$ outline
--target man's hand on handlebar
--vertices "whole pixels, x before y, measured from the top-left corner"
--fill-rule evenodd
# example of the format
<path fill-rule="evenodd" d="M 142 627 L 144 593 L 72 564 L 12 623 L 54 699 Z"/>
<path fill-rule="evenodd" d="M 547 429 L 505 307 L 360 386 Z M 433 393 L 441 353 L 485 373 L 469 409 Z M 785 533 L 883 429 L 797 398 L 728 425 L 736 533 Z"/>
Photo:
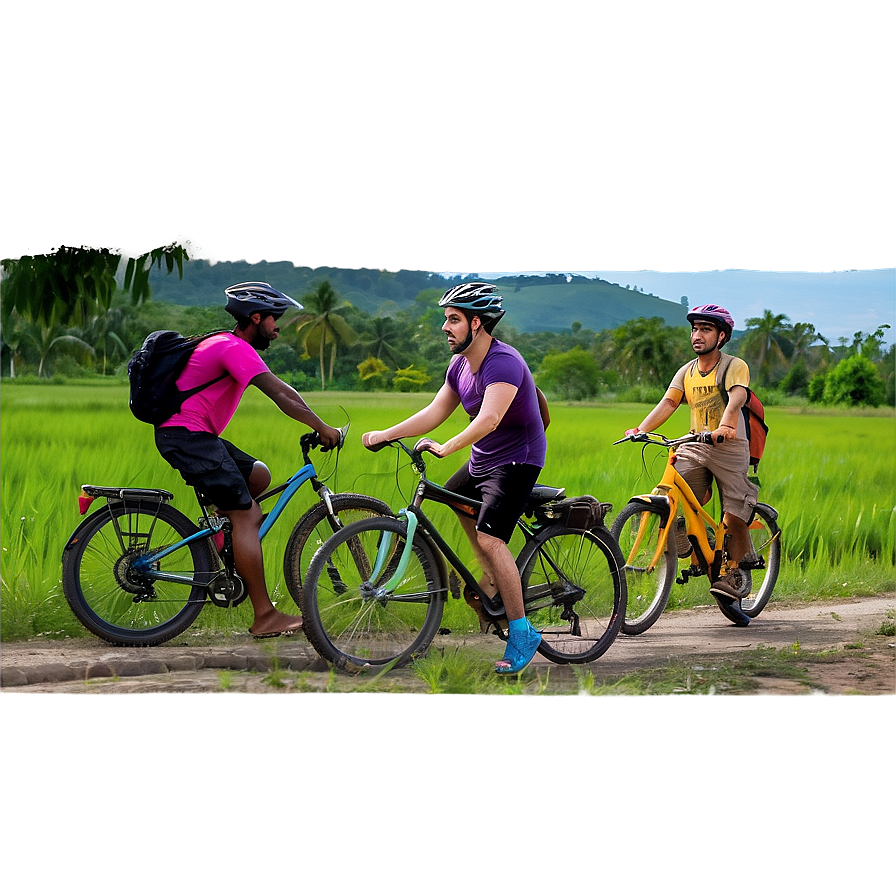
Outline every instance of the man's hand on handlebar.
<path fill-rule="evenodd" d="M 444 457 L 444 446 L 441 444 L 428 437 L 423 437 L 415 444 L 414 448 L 416 451 L 421 453 L 427 451 L 438 457 Z"/>
<path fill-rule="evenodd" d="M 342 430 L 329 426 L 325 426 L 324 428 L 316 432 L 321 448 L 324 452 L 341 447 L 344 439 L 344 434 Z"/>

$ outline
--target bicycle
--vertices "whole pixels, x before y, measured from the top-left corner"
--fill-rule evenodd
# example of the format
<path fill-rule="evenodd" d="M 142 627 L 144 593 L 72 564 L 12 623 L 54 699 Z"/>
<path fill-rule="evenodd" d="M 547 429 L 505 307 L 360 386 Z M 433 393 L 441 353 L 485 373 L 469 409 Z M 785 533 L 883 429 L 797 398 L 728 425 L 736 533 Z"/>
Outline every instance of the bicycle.
<path fill-rule="evenodd" d="M 107 503 L 82 521 L 66 542 L 62 553 L 63 593 L 76 618 L 92 633 L 116 646 L 157 646 L 182 633 L 196 620 L 207 600 L 221 609 L 237 606 L 249 595 L 234 566 L 231 525 L 225 517 L 217 515 L 199 490 L 194 488 L 200 511 L 198 524 L 169 504 L 175 495 L 163 489 L 83 485 L 80 499 L 82 516 L 93 499 L 104 498 Z M 283 563 L 285 582 L 293 601 L 300 607 L 306 558 L 328 537 L 347 523 L 367 517 L 392 514 L 389 505 L 379 499 L 355 493 L 333 493 L 318 477 L 308 452 L 321 444 L 317 432 L 302 434 L 299 445 L 305 464 L 285 482 L 257 497 L 259 503 L 280 495 L 275 505 L 264 516 L 259 535 L 263 540 L 300 488 L 308 481 L 320 498 L 296 523 L 286 545 Z M 349 424 L 341 428 L 337 451 L 343 447 Z"/>
<path fill-rule="evenodd" d="M 621 631 L 628 635 L 642 634 L 653 625 L 667 606 L 673 582 L 684 585 L 690 578 L 707 575 L 711 585 L 736 565 L 727 556 L 727 529 L 723 522 L 716 522 L 702 506 L 687 483 L 674 467 L 677 446 L 693 442 L 709 442 L 710 433 L 700 433 L 669 439 L 658 433 L 636 433 L 613 443 L 639 442 L 668 449 L 667 464 L 661 480 L 649 495 L 634 496 L 613 521 L 611 532 L 618 541 L 624 558 L 628 590 L 628 604 Z M 758 616 L 770 598 L 779 574 L 781 553 L 781 533 L 777 522 L 778 512 L 768 504 L 757 503 L 748 527 L 757 562 L 750 566 L 754 590 L 739 602 L 742 612 L 751 618 Z M 725 601 L 716 599 L 719 609 L 731 621 L 736 621 Z M 679 560 L 688 559 L 688 566 L 679 572 Z"/>
<path fill-rule="evenodd" d="M 378 517 L 350 524 L 327 540 L 311 559 L 301 600 L 306 636 L 321 656 L 342 670 L 397 668 L 424 654 L 438 631 L 448 595 L 459 599 L 462 580 L 465 597 L 505 640 L 506 615 L 499 596 L 492 598 L 483 592 L 476 579 L 421 508 L 425 500 L 435 501 L 476 520 L 481 504 L 428 480 L 422 451 L 395 440 L 375 447 L 390 445 L 408 456 L 419 478 L 410 504 L 393 517 Z M 520 574 L 527 616 L 543 636 L 538 652 L 556 663 L 586 663 L 599 657 L 614 643 L 625 613 L 626 589 L 622 555 L 602 520 L 610 507 L 589 496 L 567 499 L 563 488 L 536 485 L 518 527 L 526 538 L 516 560 Z"/>

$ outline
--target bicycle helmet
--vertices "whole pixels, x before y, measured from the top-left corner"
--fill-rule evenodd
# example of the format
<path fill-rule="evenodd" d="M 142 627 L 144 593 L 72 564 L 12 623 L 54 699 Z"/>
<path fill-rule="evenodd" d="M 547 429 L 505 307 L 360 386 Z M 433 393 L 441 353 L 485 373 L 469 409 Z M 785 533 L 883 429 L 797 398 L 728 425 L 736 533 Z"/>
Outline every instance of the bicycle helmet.
<path fill-rule="evenodd" d="M 266 314 L 271 314 L 278 318 L 287 310 L 294 307 L 301 311 L 304 307 L 298 302 L 264 282 L 251 281 L 232 285 L 224 290 L 227 297 L 226 311 L 235 317 L 247 318 L 256 311 Z"/>
<path fill-rule="evenodd" d="M 692 324 L 698 320 L 707 321 L 716 325 L 726 334 L 726 341 L 731 339 L 732 333 L 734 326 L 734 320 L 730 313 L 723 307 L 716 304 L 706 304 L 693 308 L 687 315 L 687 320 Z"/>
<path fill-rule="evenodd" d="M 446 291 L 439 301 L 439 307 L 454 307 L 468 312 L 490 322 L 492 326 L 498 322 L 506 312 L 502 307 L 502 296 L 494 294 L 499 287 L 483 282 L 466 282 L 453 287 Z"/>

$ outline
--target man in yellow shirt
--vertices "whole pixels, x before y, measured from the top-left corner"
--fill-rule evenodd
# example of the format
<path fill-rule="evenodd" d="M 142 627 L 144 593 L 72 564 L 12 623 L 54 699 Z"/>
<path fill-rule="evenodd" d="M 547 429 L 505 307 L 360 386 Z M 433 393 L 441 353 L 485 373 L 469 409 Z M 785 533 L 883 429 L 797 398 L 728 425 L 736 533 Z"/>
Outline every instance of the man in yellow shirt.
<path fill-rule="evenodd" d="M 688 444 L 678 449 L 676 468 L 703 503 L 709 500 L 713 479 L 718 484 L 728 536 L 729 555 L 740 565 L 710 587 L 714 598 L 730 605 L 739 625 L 749 625 L 750 618 L 740 612 L 740 600 L 749 595 L 751 588 L 750 567 L 756 560 L 747 526 L 758 497 L 758 487 L 748 479 L 749 449 L 742 407 L 747 398 L 750 379 L 748 365 L 734 356 L 724 363 L 721 349 L 731 338 L 735 320 L 725 308 L 714 303 L 695 307 L 686 317 L 691 324 L 691 344 L 697 357 L 680 368 L 659 403 L 630 434 L 653 431 L 668 419 L 683 400 L 690 406 L 691 432 L 712 432 L 712 444 Z M 724 369 L 724 383 L 716 381 L 720 369 Z"/>

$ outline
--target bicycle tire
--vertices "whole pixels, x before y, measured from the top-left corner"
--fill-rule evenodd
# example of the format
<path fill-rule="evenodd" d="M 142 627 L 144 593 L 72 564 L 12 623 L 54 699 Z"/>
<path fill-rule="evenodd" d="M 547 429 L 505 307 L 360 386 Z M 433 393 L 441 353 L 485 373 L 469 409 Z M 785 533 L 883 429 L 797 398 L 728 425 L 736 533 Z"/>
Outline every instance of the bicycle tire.
<path fill-rule="evenodd" d="M 337 668 L 353 672 L 365 669 L 399 668 L 426 652 L 438 629 L 448 592 L 444 567 L 434 546 L 419 531 L 414 538 L 409 563 L 400 584 L 395 590 L 372 597 L 367 587 L 381 542 L 387 535 L 392 537 L 388 559 L 373 585 L 382 586 L 392 577 L 405 544 L 407 523 L 394 517 L 383 516 L 355 522 L 336 533 L 315 553 L 306 575 L 301 599 L 305 634 L 318 653 Z"/>
<path fill-rule="evenodd" d="M 772 594 L 780 571 L 781 555 L 781 531 L 774 517 L 774 511 L 759 503 L 755 510 L 755 515 L 749 529 L 754 551 L 765 559 L 765 569 L 751 569 L 753 587 L 749 596 L 741 600 L 741 610 L 752 619 L 758 616 L 767 604 Z"/>
<path fill-rule="evenodd" d="M 92 514 L 78 526 L 65 545 L 62 560 L 62 583 L 64 596 L 77 619 L 92 633 L 114 645 L 147 647 L 161 644 L 184 632 L 198 618 L 207 597 L 206 584 L 217 564 L 213 559 L 206 539 L 198 539 L 163 559 L 156 567 L 200 580 L 191 586 L 158 580 L 141 579 L 132 568 L 133 560 L 149 551 L 177 542 L 198 531 L 198 527 L 182 513 L 169 505 L 137 500 L 113 502 Z"/>
<path fill-rule="evenodd" d="M 302 611 L 302 586 L 304 574 L 314 553 L 329 537 L 349 523 L 376 516 L 392 516 L 392 511 L 388 504 L 374 497 L 352 493 L 340 493 L 329 496 L 336 520 L 331 519 L 325 502 L 320 501 L 308 509 L 295 525 L 290 535 L 284 552 L 283 567 L 285 584 L 296 606 Z"/>
<path fill-rule="evenodd" d="M 517 559 L 527 616 L 532 624 L 543 635 L 538 651 L 549 660 L 559 664 L 586 663 L 597 659 L 611 646 L 618 634 L 625 615 L 626 591 L 623 559 L 616 541 L 603 525 L 586 531 L 569 529 L 559 524 L 550 527 L 525 544 Z"/>
<path fill-rule="evenodd" d="M 621 628 L 624 634 L 632 636 L 644 633 L 657 621 L 666 608 L 678 568 L 677 551 L 674 538 L 667 538 L 666 548 L 653 570 L 649 572 L 649 565 L 656 551 L 658 536 L 662 517 L 658 509 L 640 502 L 632 501 L 623 508 L 612 523 L 611 534 L 618 542 L 624 561 L 627 586 L 627 599 L 625 615 Z M 636 547 L 637 538 L 642 522 L 644 527 L 643 537 Z"/>

